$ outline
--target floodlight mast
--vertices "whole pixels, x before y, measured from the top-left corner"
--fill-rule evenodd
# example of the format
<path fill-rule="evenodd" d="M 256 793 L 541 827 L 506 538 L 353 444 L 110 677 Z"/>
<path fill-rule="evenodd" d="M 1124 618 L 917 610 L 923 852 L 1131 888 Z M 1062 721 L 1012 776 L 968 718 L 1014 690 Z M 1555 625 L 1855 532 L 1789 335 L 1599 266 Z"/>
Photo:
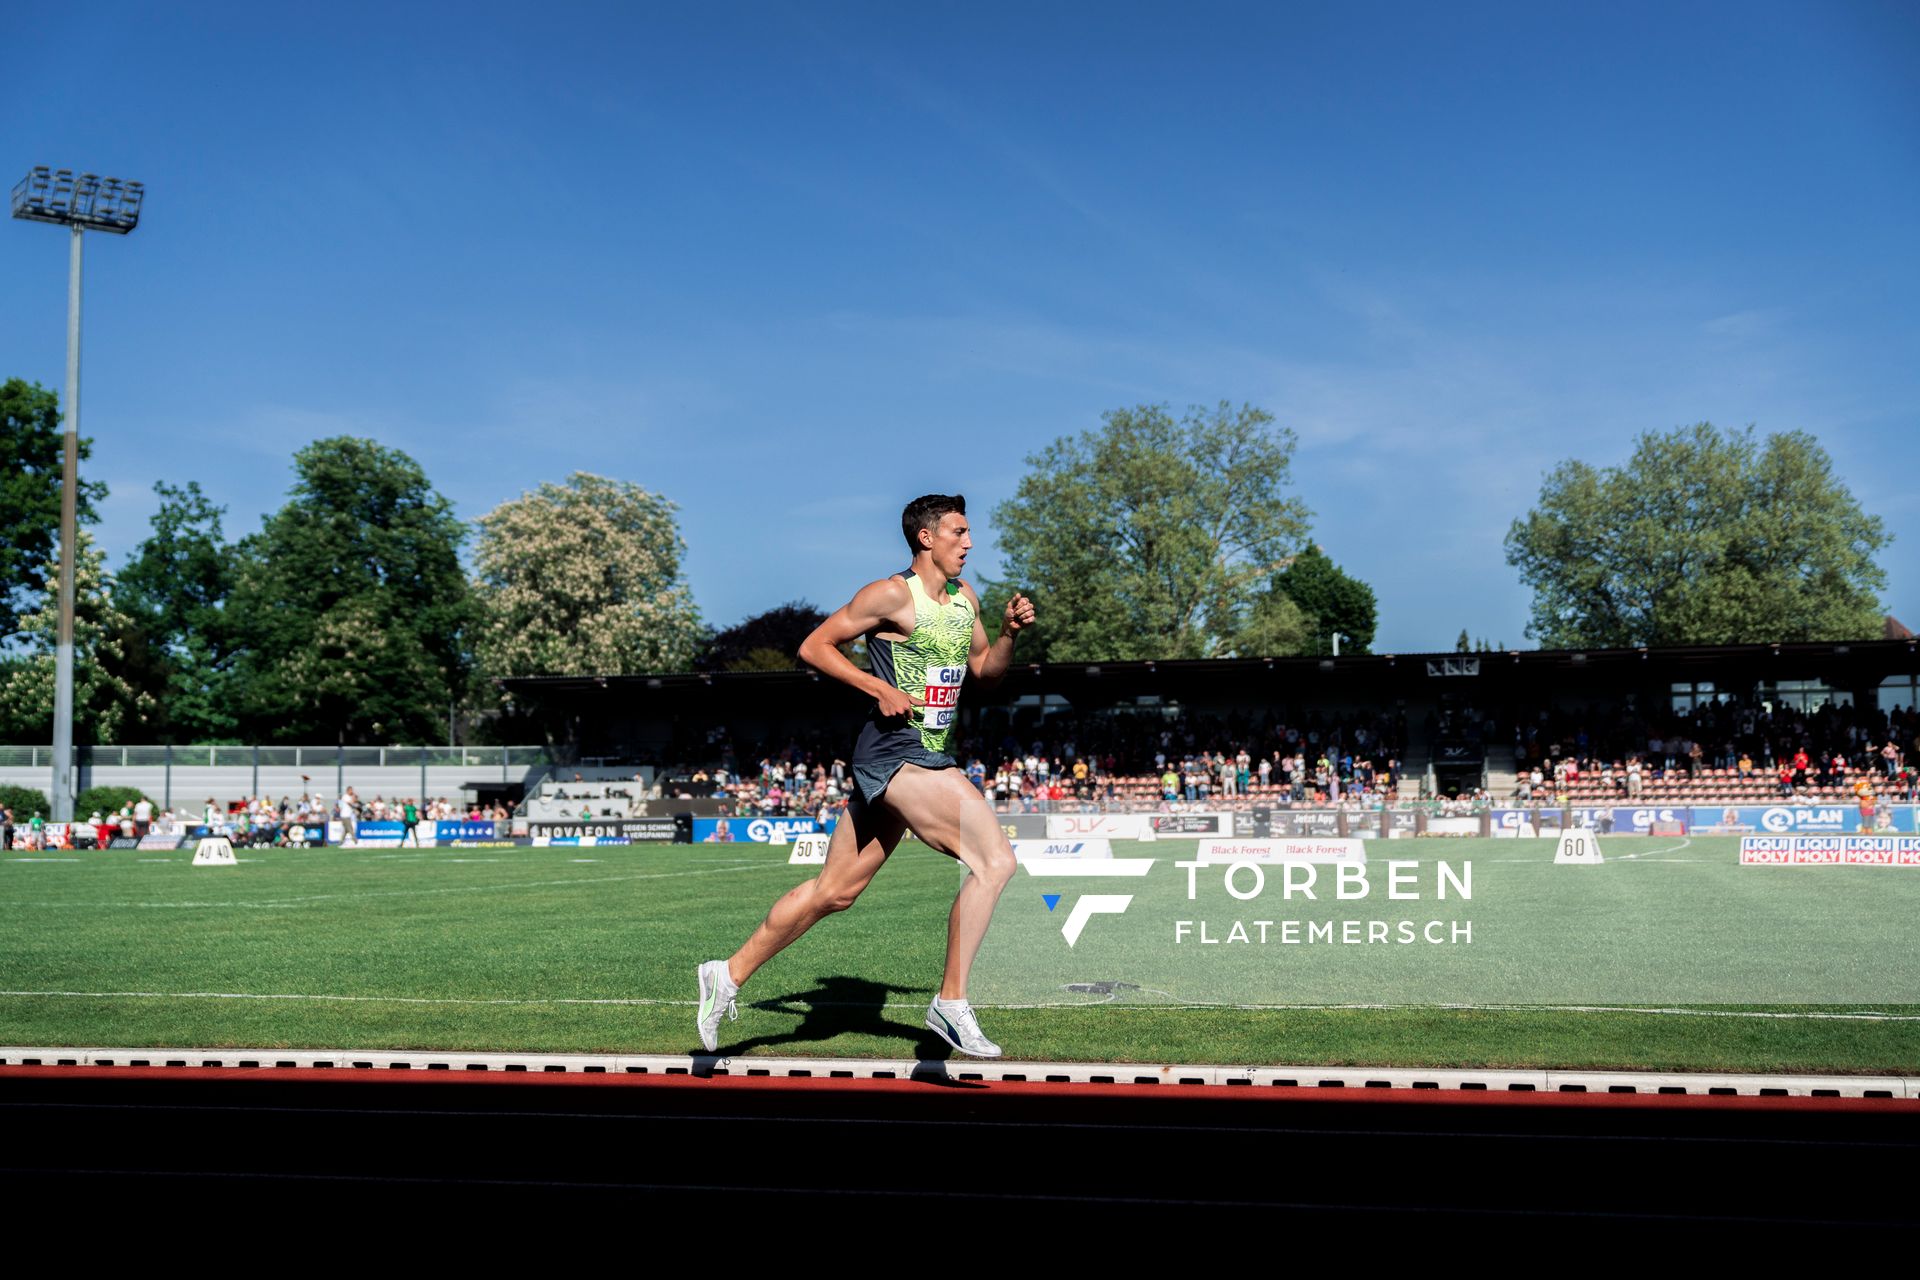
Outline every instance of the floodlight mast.
<path fill-rule="evenodd" d="M 71 822 L 77 789 L 72 762 L 75 585 L 78 571 L 77 524 L 77 486 L 82 256 L 83 233 L 88 229 L 124 235 L 137 227 L 144 198 L 144 184 L 85 173 L 76 178 L 71 170 L 36 166 L 12 189 L 11 212 L 15 218 L 70 227 L 70 267 L 66 389 L 63 404 L 63 471 L 58 576 L 59 596 L 53 755 L 52 821 Z"/>

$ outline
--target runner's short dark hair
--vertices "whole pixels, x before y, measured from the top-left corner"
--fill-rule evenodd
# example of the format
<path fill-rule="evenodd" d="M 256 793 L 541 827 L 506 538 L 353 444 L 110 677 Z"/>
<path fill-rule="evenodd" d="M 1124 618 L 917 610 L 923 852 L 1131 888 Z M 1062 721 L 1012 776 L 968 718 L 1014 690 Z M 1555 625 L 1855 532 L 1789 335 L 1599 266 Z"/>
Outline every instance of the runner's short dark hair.
<path fill-rule="evenodd" d="M 920 529 L 935 529 L 944 515 L 949 513 L 966 514 L 965 496 L 957 495 L 925 495 L 910 502 L 903 511 L 902 524 L 904 537 L 912 553 L 917 554 L 922 550 L 916 535 Z"/>

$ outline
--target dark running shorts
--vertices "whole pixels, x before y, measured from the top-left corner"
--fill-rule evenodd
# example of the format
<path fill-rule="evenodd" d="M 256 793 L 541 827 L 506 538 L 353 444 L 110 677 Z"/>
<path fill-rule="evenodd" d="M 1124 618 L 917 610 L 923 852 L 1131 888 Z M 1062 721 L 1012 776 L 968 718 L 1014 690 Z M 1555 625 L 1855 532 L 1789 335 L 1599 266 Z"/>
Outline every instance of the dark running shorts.
<path fill-rule="evenodd" d="M 863 727 L 855 746 L 851 764 L 853 778 L 863 800 L 870 804 L 879 799 L 902 764 L 910 764 L 929 769 L 958 768 L 957 761 L 949 755 L 927 750 L 922 744 L 918 730 L 908 724 L 886 727 L 871 718 Z"/>

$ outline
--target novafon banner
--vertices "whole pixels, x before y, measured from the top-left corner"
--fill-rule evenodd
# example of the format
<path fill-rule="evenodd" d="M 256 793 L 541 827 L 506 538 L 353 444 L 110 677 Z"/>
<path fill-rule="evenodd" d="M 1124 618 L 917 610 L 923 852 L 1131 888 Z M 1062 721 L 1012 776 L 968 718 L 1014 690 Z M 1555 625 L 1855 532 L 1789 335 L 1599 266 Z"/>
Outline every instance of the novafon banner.
<path fill-rule="evenodd" d="M 578 822 L 530 822 L 528 832 L 536 846 L 563 844 L 617 845 L 644 842 L 671 842 L 675 835 L 675 822 L 671 816 L 654 816 L 625 819 Z"/>

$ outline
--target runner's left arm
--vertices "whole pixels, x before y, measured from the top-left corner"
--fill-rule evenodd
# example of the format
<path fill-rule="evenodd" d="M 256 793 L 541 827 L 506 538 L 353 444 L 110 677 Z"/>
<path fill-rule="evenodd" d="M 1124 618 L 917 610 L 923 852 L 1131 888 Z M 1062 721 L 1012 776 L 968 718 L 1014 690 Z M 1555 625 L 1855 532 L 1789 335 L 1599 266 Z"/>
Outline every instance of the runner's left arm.
<path fill-rule="evenodd" d="M 971 586 L 963 581 L 961 587 L 973 605 L 975 616 L 974 636 L 968 663 L 969 676 L 986 688 L 996 684 L 1003 678 L 1011 662 L 1017 633 L 1033 624 L 1035 617 L 1034 605 L 1023 594 L 1016 592 L 1006 604 L 998 636 L 990 644 L 980 618 L 981 608 L 979 598 Z"/>

